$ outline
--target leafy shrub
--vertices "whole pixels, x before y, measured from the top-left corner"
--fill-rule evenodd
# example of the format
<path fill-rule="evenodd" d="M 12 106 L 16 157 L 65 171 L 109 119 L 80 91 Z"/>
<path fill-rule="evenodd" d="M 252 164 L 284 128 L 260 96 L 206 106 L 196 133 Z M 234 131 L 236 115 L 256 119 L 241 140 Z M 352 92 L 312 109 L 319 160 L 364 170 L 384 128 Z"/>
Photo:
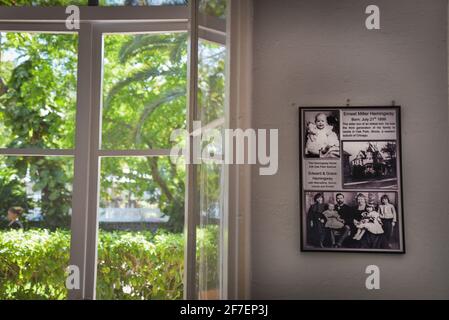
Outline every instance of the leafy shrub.
<path fill-rule="evenodd" d="M 46 230 L 36 230 L 24 231 L 21 230 L 17 231 L 0 232 L 0 299 L 62 299 L 66 297 L 64 268 L 69 265 L 69 256 L 70 236 L 68 232 L 64 231 L 60 231 L 50 232 Z"/>
<path fill-rule="evenodd" d="M 183 294 L 184 244 L 183 234 L 162 232 L 154 234 L 150 232 L 131 232 L 121 231 L 107 232 L 101 231 L 99 235 L 98 256 L 97 299 L 181 299 Z M 0 299 L 67 299 L 67 292 L 65 288 L 66 273 L 65 268 L 69 265 L 70 245 L 70 232 L 66 230 L 57 230 L 52 232 L 44 230 L 14 231 L 0 232 Z M 197 233 L 198 241 L 197 260 L 206 256 L 209 262 L 216 266 L 217 260 L 217 244 L 218 228 L 214 226 L 209 226 Z M 212 284 L 217 282 L 217 270 L 211 268 L 204 277 Z"/>

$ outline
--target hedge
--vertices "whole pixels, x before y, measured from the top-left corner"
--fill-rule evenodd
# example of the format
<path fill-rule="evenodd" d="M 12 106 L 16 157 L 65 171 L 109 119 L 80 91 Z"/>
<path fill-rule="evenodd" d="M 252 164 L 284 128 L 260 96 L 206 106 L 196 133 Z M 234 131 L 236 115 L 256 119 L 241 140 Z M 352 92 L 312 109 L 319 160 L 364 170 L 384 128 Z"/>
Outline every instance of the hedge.
<path fill-rule="evenodd" d="M 99 233 L 97 284 L 97 299 L 181 299 L 183 292 L 183 275 L 184 241 L 183 234 L 156 232 L 129 232 L 123 231 L 105 232 Z M 67 291 L 65 287 L 66 269 L 69 263 L 70 233 L 65 230 L 48 231 L 36 229 L 25 231 L 0 231 L 0 299 L 66 299 Z M 217 251 L 218 227 L 209 225 L 206 229 L 200 229 L 197 234 L 198 240 L 197 260 L 206 258 L 209 267 L 204 277 L 212 287 L 217 281 Z"/>

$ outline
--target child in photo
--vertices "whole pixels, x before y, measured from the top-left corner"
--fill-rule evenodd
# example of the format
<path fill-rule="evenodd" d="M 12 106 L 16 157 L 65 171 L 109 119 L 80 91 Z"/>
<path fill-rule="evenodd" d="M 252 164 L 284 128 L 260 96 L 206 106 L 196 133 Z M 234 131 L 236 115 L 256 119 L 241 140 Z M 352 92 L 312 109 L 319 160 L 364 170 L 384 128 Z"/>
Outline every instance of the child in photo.
<path fill-rule="evenodd" d="M 381 221 L 380 216 L 378 212 L 374 210 L 374 203 L 369 203 L 366 207 L 366 212 L 362 213 L 363 220 L 358 221 L 354 219 L 354 223 L 357 228 L 357 232 L 354 236 L 353 239 L 357 240 L 361 240 L 367 229 L 367 231 L 373 234 L 383 234 L 384 232 Z"/>
<path fill-rule="evenodd" d="M 335 209 L 335 205 L 333 203 L 329 203 L 327 206 L 327 210 L 324 211 L 323 214 L 326 218 L 325 228 L 331 229 L 330 230 L 332 245 L 333 246 L 335 246 L 335 239 L 337 231 L 337 230 L 341 230 L 344 226 L 344 220 L 343 220 Z"/>
<path fill-rule="evenodd" d="M 384 194 L 381 198 L 381 205 L 379 205 L 379 212 L 385 233 L 383 239 L 383 248 L 387 248 L 387 249 L 391 248 L 391 240 L 392 242 L 394 228 L 397 222 L 397 213 L 394 205 L 390 203 L 390 199 L 389 199 L 388 195 Z"/>
<path fill-rule="evenodd" d="M 337 134 L 333 131 L 333 127 L 330 125 L 328 123 L 326 114 L 322 113 L 318 113 L 315 117 L 315 123 L 309 122 L 307 125 L 307 135 L 306 146 L 305 150 L 306 156 L 313 157 L 339 157 L 339 140 Z"/>

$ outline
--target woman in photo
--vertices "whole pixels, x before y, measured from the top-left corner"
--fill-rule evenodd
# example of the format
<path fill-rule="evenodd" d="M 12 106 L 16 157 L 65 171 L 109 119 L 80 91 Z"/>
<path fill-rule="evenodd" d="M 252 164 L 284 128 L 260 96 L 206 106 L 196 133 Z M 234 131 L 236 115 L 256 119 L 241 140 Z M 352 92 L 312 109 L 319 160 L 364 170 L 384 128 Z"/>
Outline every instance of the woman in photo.
<path fill-rule="evenodd" d="M 369 203 L 366 207 L 367 211 L 362 214 L 363 220 L 359 221 L 354 220 L 354 223 L 358 229 L 357 233 L 354 235 L 353 239 L 357 240 L 361 240 L 366 231 L 376 235 L 383 234 L 384 232 L 383 227 L 382 229 L 382 224 L 379 213 L 375 210 L 375 206 L 373 203 Z"/>
<path fill-rule="evenodd" d="M 323 248 L 325 246 L 323 245 L 325 238 L 325 227 L 326 217 L 322 214 L 326 209 L 324 202 L 324 197 L 322 193 L 317 193 L 314 197 L 314 203 L 310 207 L 307 214 L 308 220 L 308 228 L 309 232 L 308 232 L 311 236 L 311 240 L 313 244 L 319 247 Z"/>
<path fill-rule="evenodd" d="M 375 234 L 367 230 L 360 239 L 360 243 L 357 247 L 365 249 L 375 249 L 380 248 L 382 234 Z M 367 210 L 367 199 L 365 195 L 360 192 L 356 197 L 356 206 L 354 209 L 355 213 L 355 220 L 352 228 L 357 229 L 356 223 L 362 220 L 366 214 Z M 357 232 L 352 233 L 355 235 Z M 353 230 L 356 231 L 358 230 Z"/>
<path fill-rule="evenodd" d="M 354 214 L 354 220 L 359 221 L 363 220 L 363 215 L 366 211 L 367 200 L 365 195 L 361 193 L 358 193 L 355 199 L 356 205 L 354 208 L 353 216 Z M 354 223 L 351 223 L 351 234 L 355 236 L 357 229 Z"/>

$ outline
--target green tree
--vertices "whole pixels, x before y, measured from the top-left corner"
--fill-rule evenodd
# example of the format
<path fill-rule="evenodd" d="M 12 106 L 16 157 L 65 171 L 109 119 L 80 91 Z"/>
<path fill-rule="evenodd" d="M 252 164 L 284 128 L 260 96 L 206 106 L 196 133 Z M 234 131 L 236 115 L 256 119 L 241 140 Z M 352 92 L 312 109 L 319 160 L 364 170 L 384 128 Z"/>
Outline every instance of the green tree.
<path fill-rule="evenodd" d="M 170 34 L 108 35 L 104 37 L 104 59 L 102 127 L 102 149 L 127 149 L 172 148 L 170 136 L 173 129 L 185 128 L 186 122 L 187 35 L 183 33 Z M 0 79 L 3 84 L 0 93 L 0 147 L 21 148 L 41 148 L 70 149 L 74 147 L 76 93 L 77 39 L 75 35 L 34 34 L 9 32 L 0 34 Z M 150 203 L 157 203 L 162 212 L 171 217 L 167 226 L 171 231 L 181 231 L 183 224 L 185 181 L 184 167 L 173 163 L 166 157 L 146 157 L 142 158 L 106 158 L 101 161 L 101 197 L 103 204 L 111 200 L 109 190 L 113 187 L 117 193 L 131 190 L 134 196 L 141 198 L 148 194 Z M 31 178 L 35 190 L 40 190 L 42 195 L 40 203 L 46 224 L 51 227 L 67 225 L 71 202 L 72 163 L 57 158 L 41 157 L 8 157 L 5 162 L 19 179 Z M 202 120 L 207 122 L 223 116 L 224 94 L 224 47 L 201 40 L 200 54 L 199 99 Z M 215 198 L 219 186 L 209 182 L 210 190 L 206 193 Z"/>
<path fill-rule="evenodd" d="M 13 148 L 53 148 L 57 149 L 74 148 L 74 122 L 76 106 L 76 67 L 77 57 L 76 53 L 77 39 L 75 35 L 60 35 L 20 33 L 1 33 L 1 50 L 4 55 L 11 55 L 11 60 L 2 61 L 0 66 L 2 81 L 5 85 L 3 92 L 0 97 L 0 109 L 2 124 L 2 147 Z M 30 177 L 35 191 L 40 190 L 42 198 L 40 204 L 46 223 L 49 227 L 64 226 L 68 225 L 69 210 L 71 206 L 70 185 L 72 174 L 71 166 L 65 161 L 49 157 L 6 157 L 4 163 L 9 167 L 15 169 L 15 174 L 22 183 L 26 177 Z"/>

